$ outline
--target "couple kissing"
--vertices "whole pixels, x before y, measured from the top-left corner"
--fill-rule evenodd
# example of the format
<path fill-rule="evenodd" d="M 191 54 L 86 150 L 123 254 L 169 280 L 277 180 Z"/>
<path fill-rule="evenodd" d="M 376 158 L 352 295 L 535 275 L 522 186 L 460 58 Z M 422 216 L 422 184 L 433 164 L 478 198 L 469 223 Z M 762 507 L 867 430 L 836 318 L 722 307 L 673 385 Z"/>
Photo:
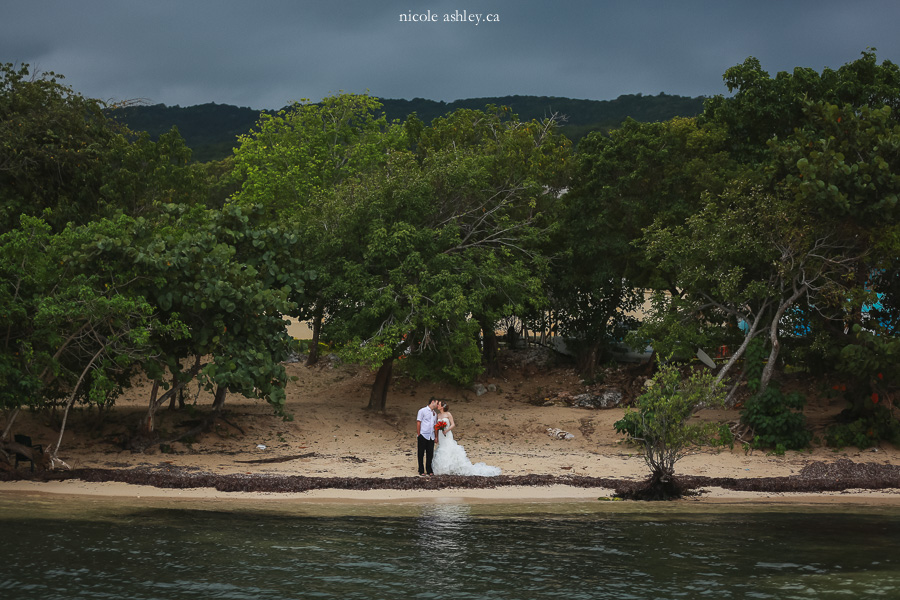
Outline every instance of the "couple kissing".
<path fill-rule="evenodd" d="M 463 447 L 454 440 L 452 431 L 456 426 L 447 402 L 432 398 L 428 405 L 418 411 L 416 424 L 418 473 L 420 476 L 437 474 L 481 476 L 499 476 L 502 470 L 497 467 L 489 466 L 482 462 L 473 465 L 469 460 Z"/>

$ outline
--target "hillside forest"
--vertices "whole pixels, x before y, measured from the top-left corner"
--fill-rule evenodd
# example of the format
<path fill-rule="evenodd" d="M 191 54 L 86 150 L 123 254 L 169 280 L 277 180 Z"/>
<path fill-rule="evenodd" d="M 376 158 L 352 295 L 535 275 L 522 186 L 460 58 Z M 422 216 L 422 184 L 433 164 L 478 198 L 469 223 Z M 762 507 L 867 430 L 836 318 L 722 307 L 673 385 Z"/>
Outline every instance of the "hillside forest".
<path fill-rule="evenodd" d="M 380 99 L 348 93 L 259 114 L 223 160 L 196 161 L 177 128 L 155 136 L 126 128 L 115 116 L 117 109 L 66 87 L 61 76 L 7 63 L 0 70 L 0 369 L 1 449 L 21 410 L 56 410 L 63 430 L 73 406 L 109 410 L 140 373 L 152 382 L 146 413 L 133 435 L 145 445 L 154 443 L 156 411 L 192 382 L 213 393 L 212 415 L 220 414 L 231 394 L 261 399 L 285 419 L 285 359 L 302 351 L 315 363 L 321 347 L 376 372 L 367 407 L 384 411 L 393 374 L 468 384 L 497 370 L 501 344 L 553 335 L 565 339 L 583 379 L 590 380 L 621 346 L 652 347 L 657 362 L 688 361 L 699 349 L 723 357 L 714 378 L 727 390 L 750 389 L 741 414 L 759 447 L 796 450 L 810 443 L 801 396 L 779 389 L 784 374 L 802 372 L 829 382 L 848 407 L 828 431 L 827 444 L 866 446 L 900 439 L 893 403 L 900 381 L 900 68 L 869 51 L 837 69 L 798 68 L 772 76 L 752 57 L 724 72 L 725 93 L 706 99 L 699 114 L 641 121 L 629 118 L 611 129 L 588 132 L 576 145 L 563 133 L 564 113 L 524 119 L 506 105 L 464 106 L 425 118 L 415 112 L 389 118 Z M 310 322 L 314 339 L 304 348 L 286 332 L 287 318 Z M 49 449 L 53 465 L 60 465 L 58 442 Z"/>
<path fill-rule="evenodd" d="M 541 119 L 556 114 L 557 130 L 575 144 L 588 133 L 594 131 L 606 132 L 617 127 L 628 118 L 643 122 L 662 121 L 676 116 L 693 117 L 702 113 L 704 99 L 678 96 L 661 93 L 655 97 L 638 94 L 621 96 L 612 101 L 582 100 L 556 97 L 514 96 L 463 99 L 447 102 L 416 98 L 412 100 L 379 98 L 381 112 L 390 121 L 407 119 L 413 113 L 426 123 L 461 108 L 482 109 L 488 105 L 509 107 L 521 120 Z M 262 113 L 273 115 L 278 111 L 260 111 L 245 107 L 211 103 L 186 107 L 157 104 L 134 100 L 106 107 L 106 114 L 130 129 L 148 133 L 154 141 L 175 126 L 192 151 L 192 159 L 201 162 L 218 161 L 231 156 L 238 137 L 252 129 Z"/>

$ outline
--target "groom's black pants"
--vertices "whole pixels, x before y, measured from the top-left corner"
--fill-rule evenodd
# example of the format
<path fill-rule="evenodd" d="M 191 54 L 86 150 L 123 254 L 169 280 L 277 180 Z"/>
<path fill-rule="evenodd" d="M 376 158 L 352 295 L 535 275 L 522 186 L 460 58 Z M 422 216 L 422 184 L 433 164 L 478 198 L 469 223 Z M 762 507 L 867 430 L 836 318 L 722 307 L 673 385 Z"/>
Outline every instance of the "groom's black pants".
<path fill-rule="evenodd" d="M 420 433 L 417 438 L 418 472 L 420 475 L 426 473 L 433 474 L 432 463 L 434 452 L 435 441 L 426 439 Z"/>

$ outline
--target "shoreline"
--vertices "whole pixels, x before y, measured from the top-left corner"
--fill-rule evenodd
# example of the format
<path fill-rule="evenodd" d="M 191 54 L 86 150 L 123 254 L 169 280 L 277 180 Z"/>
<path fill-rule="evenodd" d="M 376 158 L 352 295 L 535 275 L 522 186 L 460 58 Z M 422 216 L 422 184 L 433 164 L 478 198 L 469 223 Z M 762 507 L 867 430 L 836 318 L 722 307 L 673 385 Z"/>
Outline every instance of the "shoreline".
<path fill-rule="evenodd" d="M 0 469 L 0 495 L 19 493 L 137 498 L 251 499 L 329 503 L 504 502 L 590 502 L 642 485 L 649 473 L 639 449 L 623 440 L 614 427 L 626 408 L 586 409 L 564 400 L 587 388 L 572 369 L 530 363 L 532 353 L 508 355 L 502 375 L 493 380 L 497 389 L 480 395 L 454 386 L 395 377 L 387 410 L 376 412 L 365 409 L 374 374 L 354 365 L 285 365 L 292 379 L 286 390 L 286 409 L 297 418 L 289 421 L 276 416 L 265 403 L 237 397 L 230 399 L 226 416 L 201 435 L 136 451 L 126 441 L 146 413 L 147 381 L 129 390 L 98 428 L 92 429 L 95 417 L 89 410 L 74 412 L 59 454 L 72 470 L 46 472 L 46 456 L 35 473 Z M 885 443 L 871 449 L 832 449 L 818 444 L 806 450 L 778 455 L 736 444 L 732 446 L 693 448 L 678 463 L 675 476 L 685 488 L 703 492 L 679 502 L 761 502 L 774 501 L 900 503 L 900 448 Z M 416 478 L 415 414 L 430 397 L 450 400 L 457 426 L 453 433 L 471 461 L 482 461 L 503 470 L 498 478 L 440 476 Z M 59 436 L 48 414 L 25 412 L 16 420 L 16 433 L 28 433 L 34 442 L 47 445 Z M 157 416 L 159 436 L 171 440 L 195 425 L 201 409 L 160 411 Z M 813 395 L 805 410 L 812 430 L 820 436 L 843 405 L 834 398 Z M 736 410 L 716 410 L 697 413 L 693 418 L 732 425 L 739 422 Z M 630 389 L 634 379 L 627 369 L 608 371 L 604 385 Z M 204 391 L 194 402 L 199 407 L 211 401 Z"/>
<path fill-rule="evenodd" d="M 630 502 L 614 496 L 617 492 L 637 488 L 644 481 L 577 476 L 530 475 L 487 477 L 440 476 L 428 477 L 311 477 L 296 475 L 247 474 L 217 474 L 177 468 L 156 469 L 132 468 L 128 469 L 78 469 L 70 471 L 45 471 L 25 476 L 19 472 L 0 473 L 0 495 L 80 496 L 118 498 L 265 500 L 283 500 L 335 504 L 464 502 L 469 503 L 593 502 L 604 501 Z M 678 476 L 679 483 L 690 493 L 676 502 L 747 503 L 854 503 L 900 505 L 900 468 L 874 463 L 857 463 L 844 459 L 832 463 L 812 462 L 800 474 L 784 477 L 719 478 L 687 475 Z"/>
<path fill-rule="evenodd" d="M 827 505 L 850 504 L 872 506 L 900 506 L 900 488 L 873 490 L 855 488 L 838 491 L 804 492 L 761 492 L 737 491 L 714 487 L 703 488 L 700 495 L 677 500 L 649 503 L 644 501 L 612 499 L 612 489 L 566 486 L 561 484 L 543 487 L 521 486 L 476 489 L 462 488 L 446 488 L 435 490 L 365 490 L 323 489 L 300 492 L 224 492 L 208 488 L 188 488 L 175 490 L 151 486 L 114 482 L 88 483 L 77 480 L 50 482 L 21 481 L 0 483 L 0 498 L 35 497 L 43 499 L 74 497 L 96 499 L 141 499 L 174 501 L 209 500 L 243 503 L 262 501 L 266 502 L 343 505 L 394 504 L 398 505 L 448 503 L 479 504 L 514 504 L 585 503 L 673 507 L 683 504 L 747 505 Z"/>

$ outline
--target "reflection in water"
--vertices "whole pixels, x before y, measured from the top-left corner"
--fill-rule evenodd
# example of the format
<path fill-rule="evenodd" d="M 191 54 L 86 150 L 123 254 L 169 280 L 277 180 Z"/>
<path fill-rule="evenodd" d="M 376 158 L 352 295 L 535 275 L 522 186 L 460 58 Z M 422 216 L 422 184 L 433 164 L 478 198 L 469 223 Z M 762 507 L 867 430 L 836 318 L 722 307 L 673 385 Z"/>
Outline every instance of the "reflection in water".
<path fill-rule="evenodd" d="M 171 502 L 112 504 L 108 501 L 68 498 L 41 500 L 0 495 L 0 598 L 18 600 L 92 598 L 210 598 L 276 600 L 288 598 L 591 598 L 767 598 L 900 597 L 900 508 L 852 507 L 845 512 L 807 507 L 720 507 L 684 504 L 662 506 L 645 504 L 481 505 L 453 504 L 319 507 L 285 502 L 257 507 L 247 503 L 188 504 Z"/>
<path fill-rule="evenodd" d="M 440 558 L 442 563 L 453 560 L 465 551 L 465 539 L 467 526 L 471 523 L 470 506 L 465 504 L 434 504 L 422 506 L 422 515 L 416 521 L 416 530 L 423 553 L 427 556 L 432 553 L 436 558 Z"/>
<path fill-rule="evenodd" d="M 466 504 L 457 504 L 443 503 L 422 506 L 422 515 L 416 520 L 416 530 L 423 558 L 423 574 L 431 576 L 426 579 L 432 581 L 436 591 L 443 591 L 464 589 L 460 574 L 470 554 L 467 545 L 469 537 L 476 537 L 472 529 L 475 526 L 471 517 L 471 507 Z"/>

